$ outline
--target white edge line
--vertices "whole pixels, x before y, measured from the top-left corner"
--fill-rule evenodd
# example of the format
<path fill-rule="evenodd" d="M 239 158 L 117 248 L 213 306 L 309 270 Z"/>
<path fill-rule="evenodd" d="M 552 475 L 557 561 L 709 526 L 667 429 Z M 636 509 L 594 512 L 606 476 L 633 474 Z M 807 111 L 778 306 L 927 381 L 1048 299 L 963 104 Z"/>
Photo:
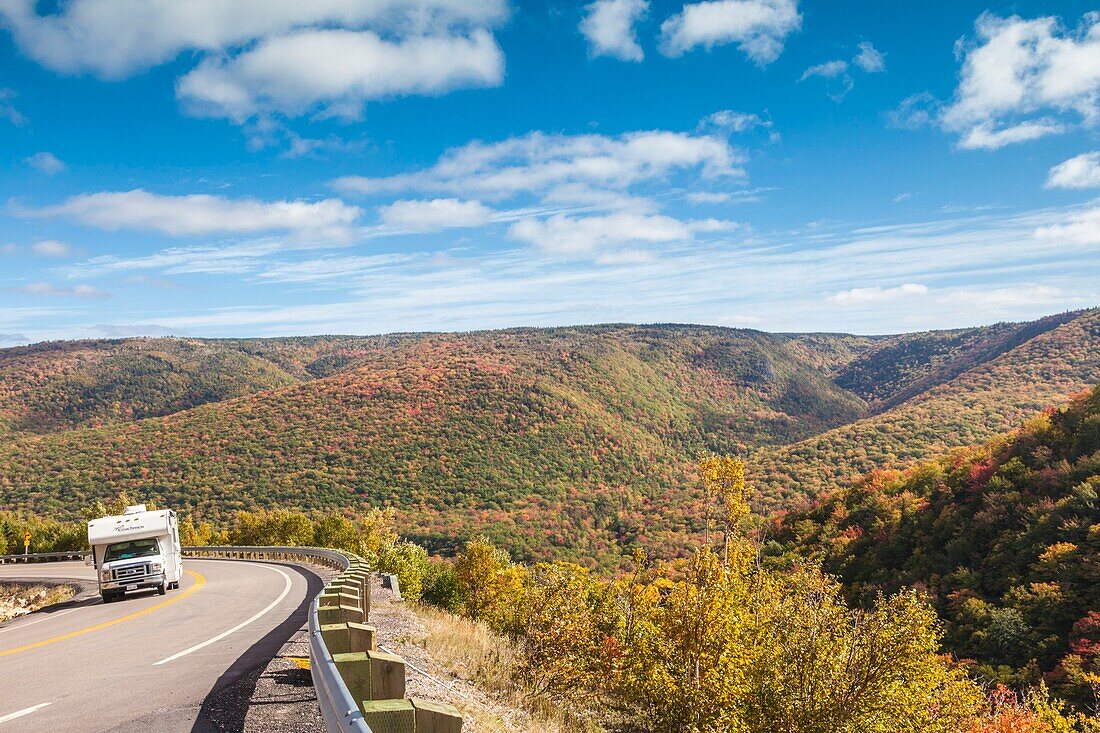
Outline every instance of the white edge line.
<path fill-rule="evenodd" d="M 0 723 L 4 723 L 32 713 L 53 703 L 51 702 L 46 702 L 11 713 L 0 717 Z"/>
<path fill-rule="evenodd" d="M 290 576 L 280 569 L 265 565 L 260 566 L 274 571 L 283 576 L 285 583 L 282 593 L 266 607 L 243 622 L 221 633 L 214 637 L 155 663 L 153 666 L 159 666 L 175 660 L 200 650 L 221 640 L 261 618 L 285 598 L 292 588 L 292 582 Z"/>
<path fill-rule="evenodd" d="M 6 626 L 0 627 L 0 633 L 25 628 L 35 624 L 54 619 L 80 609 L 74 608 L 62 611 L 53 612 L 35 620 L 24 623 L 19 623 L 16 621 Z M 23 618 L 32 615 L 27 613 Z"/>

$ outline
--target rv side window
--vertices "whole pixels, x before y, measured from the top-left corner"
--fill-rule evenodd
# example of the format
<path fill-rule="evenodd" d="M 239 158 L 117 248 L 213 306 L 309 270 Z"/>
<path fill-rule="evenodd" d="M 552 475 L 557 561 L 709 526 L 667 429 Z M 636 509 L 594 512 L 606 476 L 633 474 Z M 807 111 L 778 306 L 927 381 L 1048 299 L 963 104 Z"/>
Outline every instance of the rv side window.
<path fill-rule="evenodd" d="M 131 541 L 115 543 L 108 546 L 105 552 L 104 561 L 107 562 L 156 555 L 160 552 L 158 543 L 156 539 L 143 539 Z"/>

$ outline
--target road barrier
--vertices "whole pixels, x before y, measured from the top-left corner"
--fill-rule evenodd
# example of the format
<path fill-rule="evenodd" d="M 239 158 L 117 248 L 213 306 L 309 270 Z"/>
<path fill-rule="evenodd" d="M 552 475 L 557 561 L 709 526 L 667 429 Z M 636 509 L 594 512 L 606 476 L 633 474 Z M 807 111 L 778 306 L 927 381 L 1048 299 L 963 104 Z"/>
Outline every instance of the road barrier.
<path fill-rule="evenodd" d="M 378 650 L 376 630 L 369 625 L 371 601 L 370 580 L 373 573 L 363 559 L 355 554 L 322 548 L 262 546 L 206 546 L 183 548 L 183 554 L 192 557 L 239 560 L 267 560 L 317 563 L 340 571 L 310 603 L 308 618 L 311 675 L 320 709 L 329 733 L 461 733 L 462 715 L 451 705 L 415 698 L 405 699 L 405 664 L 403 658 Z M 0 556 L 0 563 L 23 562 L 43 562 L 82 559 L 90 553 L 84 551 Z M 397 593 L 396 577 L 391 588 Z"/>
<path fill-rule="evenodd" d="M 21 563 L 33 563 L 72 560 L 81 560 L 91 554 L 87 551 L 72 551 L 70 552 L 34 553 L 26 554 L 0 555 L 0 564 Z"/>

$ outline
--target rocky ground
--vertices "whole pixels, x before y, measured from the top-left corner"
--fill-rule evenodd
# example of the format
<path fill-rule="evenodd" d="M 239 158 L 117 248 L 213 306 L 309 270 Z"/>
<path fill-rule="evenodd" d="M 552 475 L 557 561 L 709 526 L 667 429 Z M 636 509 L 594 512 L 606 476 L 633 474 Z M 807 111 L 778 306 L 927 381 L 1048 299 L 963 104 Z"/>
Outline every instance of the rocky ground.
<path fill-rule="evenodd" d="M 78 589 L 75 585 L 35 582 L 10 582 L 0 583 L 0 624 L 35 611 L 41 608 L 68 600 L 74 596 Z"/>

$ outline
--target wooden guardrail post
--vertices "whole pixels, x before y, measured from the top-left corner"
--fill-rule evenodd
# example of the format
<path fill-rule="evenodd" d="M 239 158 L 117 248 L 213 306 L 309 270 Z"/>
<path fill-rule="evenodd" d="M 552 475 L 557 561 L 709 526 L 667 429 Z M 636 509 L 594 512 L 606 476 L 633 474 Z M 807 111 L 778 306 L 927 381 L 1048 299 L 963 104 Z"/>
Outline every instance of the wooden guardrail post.
<path fill-rule="evenodd" d="M 415 710 L 410 700 L 385 700 L 381 701 L 366 701 L 361 705 L 365 721 L 373 733 L 415 733 L 416 727 Z"/>
<path fill-rule="evenodd" d="M 326 646 L 332 654 L 370 651 L 376 649 L 376 629 L 371 626 L 354 622 L 347 622 L 338 624 L 322 625 L 320 630 Z"/>
<path fill-rule="evenodd" d="M 415 712 L 415 733 L 461 733 L 463 719 L 460 712 L 451 705 L 414 697 L 410 699 Z"/>

